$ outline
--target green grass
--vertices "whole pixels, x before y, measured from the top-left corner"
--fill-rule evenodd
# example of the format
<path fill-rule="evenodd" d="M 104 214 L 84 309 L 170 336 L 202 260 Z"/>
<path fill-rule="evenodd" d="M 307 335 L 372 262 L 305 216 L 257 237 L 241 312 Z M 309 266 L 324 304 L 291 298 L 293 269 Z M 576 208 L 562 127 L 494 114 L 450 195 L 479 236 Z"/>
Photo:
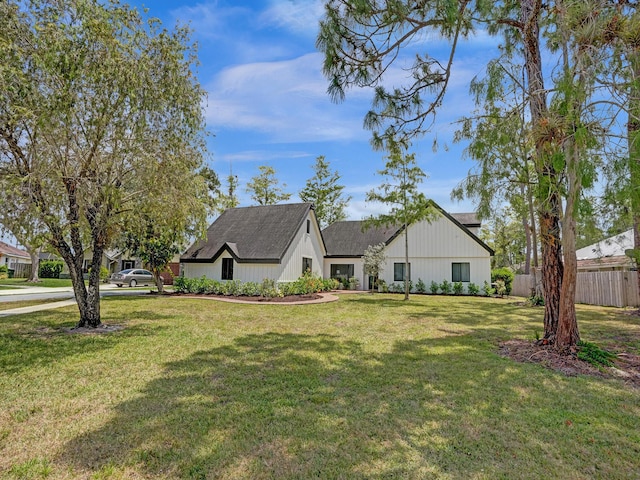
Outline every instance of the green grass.
<path fill-rule="evenodd" d="M 535 364 L 519 364 L 496 354 L 498 342 L 512 337 L 534 339 L 534 331 L 541 329 L 543 309 L 525 308 L 507 300 L 464 297 L 414 296 L 408 303 L 393 295 L 345 295 L 336 303 L 302 306 L 229 304 L 210 300 L 155 296 L 144 298 L 109 298 L 102 301 L 103 322 L 125 326 L 124 330 L 104 335 L 69 335 L 63 330 L 74 325 L 77 314 L 74 307 L 0 319 L 0 476 L 7 478 L 178 478 L 291 479 L 322 478 L 366 479 L 401 478 L 468 479 L 592 478 L 613 479 L 636 478 L 640 469 L 640 393 L 620 380 L 581 376 L 568 377 Z M 640 320 L 617 309 L 578 307 L 582 338 L 612 350 L 640 351 Z"/>
<path fill-rule="evenodd" d="M 22 300 L 14 301 L 0 302 L 0 311 L 7 310 L 11 310 L 24 307 L 53 303 L 61 300 L 42 299 L 44 300 Z"/>
<path fill-rule="evenodd" d="M 14 278 L 8 279 L 9 278 L 0 280 L 0 286 L 25 286 L 44 287 L 48 288 L 55 287 L 72 287 L 71 279 L 58 279 L 44 278 L 40 279 L 41 281 L 36 283 L 32 282 L 27 282 L 25 278 Z"/>

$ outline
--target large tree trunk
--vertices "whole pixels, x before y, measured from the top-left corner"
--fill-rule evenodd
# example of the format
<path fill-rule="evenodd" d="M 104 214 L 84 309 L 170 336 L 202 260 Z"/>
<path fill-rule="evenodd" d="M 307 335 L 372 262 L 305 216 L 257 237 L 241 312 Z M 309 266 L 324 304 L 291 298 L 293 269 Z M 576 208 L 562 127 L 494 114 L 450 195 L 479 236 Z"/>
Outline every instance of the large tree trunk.
<path fill-rule="evenodd" d="M 579 154 L 572 135 L 567 141 L 570 145 L 566 153 L 568 191 L 562 228 L 564 267 L 560 301 L 559 320 L 555 345 L 560 350 L 564 350 L 577 344 L 580 339 L 575 308 L 575 298 L 577 278 L 576 239 L 576 223 L 575 214 L 577 200 L 580 194 L 581 184 L 579 177 Z"/>
<path fill-rule="evenodd" d="M 523 214 L 521 219 L 523 228 L 525 235 L 525 248 L 524 273 L 526 275 L 530 275 L 532 239 L 531 241 L 531 230 L 529 226 L 528 216 L 527 213 Z M 526 188 L 524 184 L 520 184 L 520 188 L 522 197 L 526 199 L 525 194 Z"/>
<path fill-rule="evenodd" d="M 539 182 L 539 224 L 542 249 L 542 279 L 545 304 L 544 327 L 544 341 L 554 342 L 557 330 L 563 271 L 561 253 L 559 220 L 561 209 L 561 203 L 556 187 L 557 173 L 548 160 L 548 156 L 545 150 L 548 146 L 546 139 L 540 135 L 542 125 L 548 116 L 548 111 L 540 51 L 539 30 L 539 19 L 542 8 L 542 0 L 522 0 L 521 5 L 521 15 L 525 62 L 525 68 L 527 75 L 527 86 L 532 124 L 538 135 L 535 139 L 535 164 Z"/>
<path fill-rule="evenodd" d="M 631 206 L 633 214 L 634 250 L 634 261 L 636 262 L 638 282 L 638 287 L 640 290 L 640 194 L 640 49 L 635 48 L 630 56 L 630 60 L 631 78 L 629 92 L 629 107 L 627 127 L 627 139 L 628 147 L 631 200 Z"/>
<path fill-rule="evenodd" d="M 40 261 L 39 256 L 41 251 L 41 247 L 35 248 L 30 245 L 25 245 L 26 249 L 30 256 L 31 262 L 31 272 L 29 277 L 28 282 L 36 283 L 40 281 L 39 278 L 39 263 Z"/>

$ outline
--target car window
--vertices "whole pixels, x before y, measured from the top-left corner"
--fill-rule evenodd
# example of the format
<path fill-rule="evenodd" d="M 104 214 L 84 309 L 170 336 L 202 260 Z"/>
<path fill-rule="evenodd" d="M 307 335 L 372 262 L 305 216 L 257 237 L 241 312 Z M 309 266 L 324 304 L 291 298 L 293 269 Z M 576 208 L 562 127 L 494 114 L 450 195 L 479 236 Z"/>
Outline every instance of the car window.
<path fill-rule="evenodd" d="M 141 270 L 142 274 L 149 275 L 153 276 L 152 275 L 152 273 L 150 271 L 146 270 Z"/>
<path fill-rule="evenodd" d="M 118 273 L 122 274 L 126 274 L 125 275 L 130 273 L 134 270 L 132 269 L 125 269 Z"/>

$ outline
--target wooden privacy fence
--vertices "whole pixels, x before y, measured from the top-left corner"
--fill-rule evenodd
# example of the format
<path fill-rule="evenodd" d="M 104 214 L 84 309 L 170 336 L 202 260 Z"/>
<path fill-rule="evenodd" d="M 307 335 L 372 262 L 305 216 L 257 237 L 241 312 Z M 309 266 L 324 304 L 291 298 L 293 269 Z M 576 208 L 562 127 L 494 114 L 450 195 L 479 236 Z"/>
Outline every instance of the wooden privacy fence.
<path fill-rule="evenodd" d="M 17 263 L 13 265 L 14 275 L 13 273 L 14 278 L 27 278 L 30 276 L 31 272 L 31 264 L 21 263 Z"/>
<path fill-rule="evenodd" d="M 638 291 L 638 280 L 636 271 L 606 271 L 604 272 L 588 272 L 578 273 L 576 289 L 576 303 L 605 306 L 623 307 L 628 306 L 640 306 L 640 295 Z M 535 286 L 541 291 L 540 285 L 541 277 L 540 271 L 530 275 L 515 275 L 511 295 L 528 297 Z"/>

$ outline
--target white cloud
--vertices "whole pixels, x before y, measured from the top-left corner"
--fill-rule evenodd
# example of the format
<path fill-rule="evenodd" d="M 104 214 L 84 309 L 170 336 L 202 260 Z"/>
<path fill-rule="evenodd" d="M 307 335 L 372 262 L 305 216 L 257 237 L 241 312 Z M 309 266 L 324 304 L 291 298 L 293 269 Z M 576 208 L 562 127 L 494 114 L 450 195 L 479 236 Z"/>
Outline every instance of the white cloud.
<path fill-rule="evenodd" d="M 254 129 L 270 135 L 274 142 L 349 140 L 356 138 L 368 138 L 368 133 L 362 130 L 362 119 L 368 105 L 370 92 L 364 105 L 354 106 L 363 95 L 352 95 L 348 101 L 340 105 L 332 104 L 326 92 L 327 83 L 322 75 L 320 67 L 321 54 L 312 53 L 287 61 L 253 63 L 230 67 L 222 71 L 207 87 L 209 94 L 206 109 L 208 125 L 212 128 Z"/>
<path fill-rule="evenodd" d="M 222 162 L 266 162 L 275 160 L 307 158 L 313 156 L 310 153 L 302 151 L 285 151 L 248 150 L 244 151 L 240 151 L 229 154 L 224 154 L 216 158 L 217 161 Z"/>
<path fill-rule="evenodd" d="M 269 8 L 260 15 L 260 20 L 266 24 L 284 28 L 294 33 L 309 36 L 315 36 L 318 31 L 319 21 L 324 12 L 324 3 L 319 0 L 273 0 Z"/>

